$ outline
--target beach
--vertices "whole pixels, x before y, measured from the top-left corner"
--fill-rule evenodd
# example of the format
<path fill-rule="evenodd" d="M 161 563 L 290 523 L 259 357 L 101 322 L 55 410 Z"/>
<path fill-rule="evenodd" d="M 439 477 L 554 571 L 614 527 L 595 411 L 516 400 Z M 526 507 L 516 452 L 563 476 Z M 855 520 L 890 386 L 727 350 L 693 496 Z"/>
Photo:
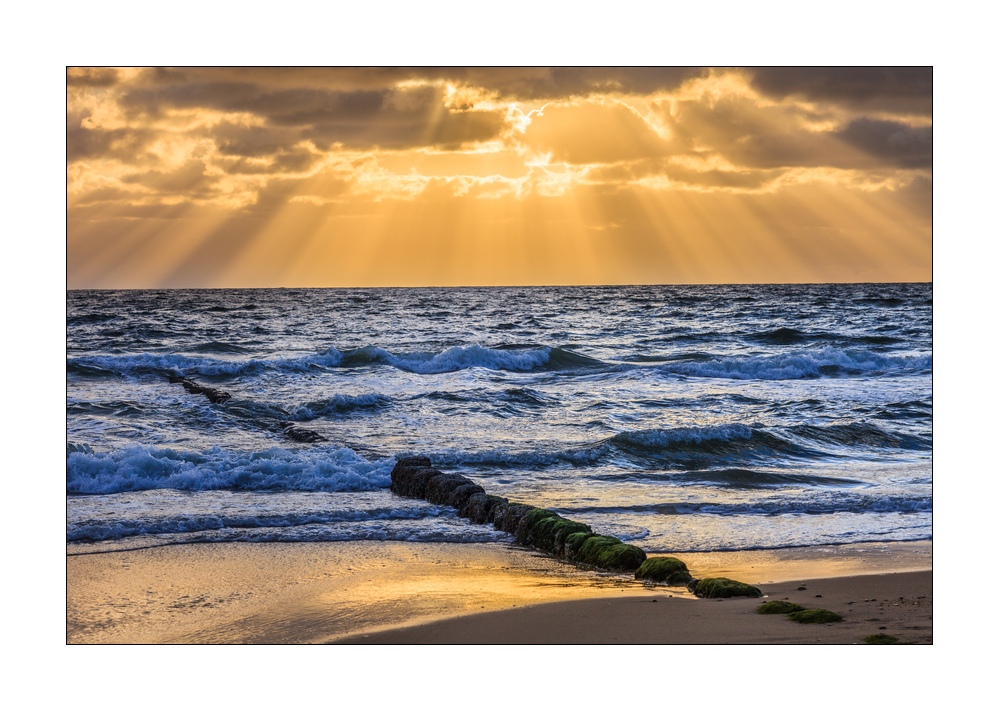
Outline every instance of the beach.
<path fill-rule="evenodd" d="M 67 641 L 71 644 L 322 644 L 863 644 L 867 635 L 888 634 L 907 644 L 932 644 L 932 563 L 930 543 L 855 545 L 681 555 L 696 577 L 726 576 L 760 586 L 766 598 L 697 599 L 681 587 L 649 587 L 625 574 L 616 575 L 578 568 L 514 545 L 355 541 L 331 543 L 246 543 L 179 545 L 67 557 Z M 845 617 L 841 623 L 797 624 L 780 615 L 757 615 L 754 610 L 763 601 L 785 599 L 810 608 L 826 608 Z"/>

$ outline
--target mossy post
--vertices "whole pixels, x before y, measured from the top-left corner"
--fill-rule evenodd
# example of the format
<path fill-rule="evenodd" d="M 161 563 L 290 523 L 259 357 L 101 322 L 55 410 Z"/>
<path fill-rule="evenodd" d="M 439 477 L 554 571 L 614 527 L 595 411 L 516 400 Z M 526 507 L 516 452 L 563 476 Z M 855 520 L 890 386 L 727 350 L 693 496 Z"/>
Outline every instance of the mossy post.
<path fill-rule="evenodd" d="M 425 457 L 406 457 L 398 460 L 391 473 L 391 491 L 398 495 L 424 499 L 432 503 L 457 508 L 460 516 L 482 524 L 490 523 L 497 529 L 514 535 L 518 543 L 576 563 L 613 571 L 636 571 L 646 560 L 646 553 L 641 549 L 613 537 L 596 535 L 588 525 L 567 519 L 550 510 L 509 501 L 504 498 L 486 494 L 482 487 L 462 475 L 442 472 L 432 467 L 430 459 Z M 686 566 L 675 559 L 659 559 L 676 561 L 680 565 L 675 574 L 686 574 Z"/>
<path fill-rule="evenodd" d="M 726 578 L 720 577 L 718 578 L 707 578 L 699 580 L 694 580 L 686 587 L 698 597 L 722 598 L 739 597 L 762 597 L 762 592 L 754 586 Z"/>
<path fill-rule="evenodd" d="M 487 494 L 483 493 L 474 493 L 469 497 L 459 511 L 459 515 L 468 519 L 477 524 L 492 524 L 492 512 L 499 504 L 509 504 L 507 499 Z"/>
<path fill-rule="evenodd" d="M 596 535 L 588 538 L 583 541 L 576 554 L 577 561 L 592 566 L 611 570 L 630 571 L 636 570 L 646 560 L 646 554 L 639 547 L 622 543 L 619 539 L 609 536 Z"/>
<path fill-rule="evenodd" d="M 759 606 L 756 611 L 759 614 L 787 614 L 800 611 L 805 609 L 803 606 L 786 601 L 777 600 L 773 600 L 764 603 Z"/>
<path fill-rule="evenodd" d="M 652 557 L 646 559 L 635 572 L 635 579 L 644 580 L 651 583 L 662 584 L 670 586 L 685 586 L 693 580 L 685 563 L 675 557 Z"/>
<path fill-rule="evenodd" d="M 839 614 L 823 609 L 805 609 L 799 611 L 793 612 L 787 615 L 788 619 L 804 624 L 816 624 L 836 622 L 840 622 L 844 620 Z"/>

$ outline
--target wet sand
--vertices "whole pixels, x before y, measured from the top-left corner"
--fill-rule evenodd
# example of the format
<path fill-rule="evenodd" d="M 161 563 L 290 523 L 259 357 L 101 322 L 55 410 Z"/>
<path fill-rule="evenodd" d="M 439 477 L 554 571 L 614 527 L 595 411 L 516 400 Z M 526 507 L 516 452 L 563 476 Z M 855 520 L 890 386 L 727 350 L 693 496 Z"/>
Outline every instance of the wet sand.
<path fill-rule="evenodd" d="M 844 623 L 803 626 L 779 616 L 756 615 L 757 599 L 698 600 L 681 588 L 648 587 L 626 575 L 599 574 L 555 561 L 536 552 L 505 545 L 354 542 L 303 544 L 215 544 L 172 546 L 131 551 L 67 556 L 67 641 L 72 644 L 187 643 L 227 644 L 374 643 L 524 643 L 617 644 L 752 643 L 862 643 L 866 634 L 891 634 L 908 643 L 932 643 L 932 563 L 929 543 L 823 547 L 771 552 L 681 555 L 696 577 L 724 576 L 759 585 L 769 599 L 787 599 L 805 606 L 827 608 L 844 615 Z"/>

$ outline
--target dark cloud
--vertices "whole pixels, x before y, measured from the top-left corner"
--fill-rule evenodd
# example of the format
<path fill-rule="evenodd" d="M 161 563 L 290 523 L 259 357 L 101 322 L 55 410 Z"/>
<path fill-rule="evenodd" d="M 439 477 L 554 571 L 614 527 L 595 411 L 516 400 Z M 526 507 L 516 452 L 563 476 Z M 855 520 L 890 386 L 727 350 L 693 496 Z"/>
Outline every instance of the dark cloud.
<path fill-rule="evenodd" d="M 830 167 L 848 169 L 870 169 L 888 167 L 918 168 L 930 166 L 932 161 L 932 128 L 914 127 L 904 123 L 863 118 L 857 119 L 838 131 L 808 131 L 801 126 L 799 113 L 779 106 L 750 108 L 742 98 L 718 100 L 712 104 L 700 102 L 681 102 L 677 105 L 672 127 L 679 143 L 687 150 L 702 146 L 724 157 L 735 165 L 746 168 Z"/>
<path fill-rule="evenodd" d="M 905 168 L 923 168 L 932 166 L 932 126 L 914 127 L 897 122 L 866 119 L 857 119 L 849 124 L 845 129 L 836 135 L 845 142 L 856 147 L 870 155 Z"/>
<path fill-rule="evenodd" d="M 719 154 L 735 165 L 744 168 L 775 168 L 831 166 L 845 167 L 845 163 L 856 160 L 856 156 L 850 156 L 828 133 L 804 131 L 796 116 L 781 107 L 756 107 L 743 98 L 724 98 L 711 103 L 696 101 L 678 102 L 674 108 L 671 127 L 679 145 L 687 152 L 696 153 L 707 151 Z"/>
<path fill-rule="evenodd" d="M 301 131 L 290 127 L 248 126 L 224 121 L 211 128 L 210 133 L 220 153 L 231 156 L 248 157 L 262 157 L 277 154 L 301 139 Z"/>
<path fill-rule="evenodd" d="M 218 186 L 219 177 L 206 174 L 206 166 L 201 160 L 191 159 L 174 171 L 164 171 L 152 170 L 123 177 L 122 182 L 129 184 L 137 184 L 161 194 L 172 196 L 181 196 L 192 199 L 209 199 L 222 194 Z"/>
<path fill-rule="evenodd" d="M 531 69 L 467 69 L 455 78 L 496 92 L 506 98 L 529 100 L 557 100 L 609 92 L 644 94 L 662 91 L 672 91 L 688 80 L 708 75 L 708 69 L 695 67 L 554 67 Z"/>
<path fill-rule="evenodd" d="M 451 82 L 455 84 L 474 86 L 513 100 L 555 100 L 614 91 L 625 93 L 645 93 L 673 90 L 689 79 L 707 75 L 708 69 L 697 67 L 344 67 L 334 68 L 235 67 L 231 68 L 162 68 L 149 71 L 145 79 L 149 86 L 175 85 L 182 83 L 248 83 L 270 90 L 298 87 L 348 92 L 389 90 L 406 81 Z"/>
<path fill-rule="evenodd" d="M 134 115 L 161 115 L 168 109 L 203 109 L 250 113 L 267 120 L 267 126 L 245 128 L 229 123 L 219 127 L 224 152 L 242 155 L 259 155 L 273 151 L 279 143 L 306 138 L 328 145 L 339 143 L 353 147 L 380 147 L 403 148 L 423 145 L 456 146 L 466 142 L 482 141 L 497 137 L 505 124 L 505 114 L 501 112 L 464 111 L 452 112 L 443 107 L 441 91 L 433 86 L 404 90 L 371 90 L 347 92 L 310 88 L 270 89 L 257 84 L 242 82 L 210 82 L 206 83 L 172 83 L 156 88 L 145 87 L 126 92 L 121 99 L 122 106 Z M 273 132 L 274 128 L 299 129 L 299 134 Z"/>
<path fill-rule="evenodd" d="M 754 87 L 766 95 L 777 98 L 797 96 L 816 101 L 827 101 L 874 110 L 928 114 L 932 113 L 932 67 L 773 67 L 751 69 L 751 81 Z"/>
<path fill-rule="evenodd" d="M 74 212 L 78 212 L 83 208 L 98 204 L 115 203 L 124 203 L 134 199 L 134 195 L 118 187 L 103 187 L 96 189 L 81 193 L 74 197 L 72 201 L 72 208 Z"/>
<path fill-rule="evenodd" d="M 106 87 L 111 86 L 117 83 L 119 78 L 119 74 L 117 70 L 113 68 L 85 67 L 67 67 L 66 81 L 68 86 L 101 87 Z"/>
<path fill-rule="evenodd" d="M 277 173 L 304 173 L 311 169 L 323 157 L 311 152 L 302 150 L 294 151 L 282 151 L 268 157 L 270 161 L 264 165 L 249 162 L 245 159 L 241 159 L 227 167 L 227 173 L 232 174 L 253 175 L 257 174 L 266 175 Z"/>
<path fill-rule="evenodd" d="M 68 162 L 99 157 L 116 157 L 128 160 L 133 160 L 140 155 L 151 136 L 149 132 L 139 129 L 120 129 L 108 130 L 87 128 L 82 123 L 91 116 L 89 111 L 72 111 L 67 114 L 67 125 L 66 148 Z"/>

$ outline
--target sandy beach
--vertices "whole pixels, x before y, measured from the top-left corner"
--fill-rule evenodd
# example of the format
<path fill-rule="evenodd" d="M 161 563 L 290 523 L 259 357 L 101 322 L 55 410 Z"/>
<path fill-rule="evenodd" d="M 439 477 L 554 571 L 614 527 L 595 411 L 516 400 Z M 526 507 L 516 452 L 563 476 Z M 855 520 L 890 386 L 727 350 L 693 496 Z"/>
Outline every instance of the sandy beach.
<path fill-rule="evenodd" d="M 649 587 L 624 575 L 602 574 L 565 564 L 529 550 L 506 545 L 353 542 L 302 544 L 216 544 L 169 546 L 121 552 L 67 556 L 67 641 L 71 644 L 292 644 L 337 642 L 377 644 L 863 644 L 867 635 L 887 633 L 910 645 L 933 643 L 931 544 L 877 544 L 681 556 L 696 577 L 725 576 L 758 585 L 767 597 L 831 610 L 845 617 L 842 623 L 806 625 L 754 612 L 760 599 L 699 600 L 681 588 Z"/>

